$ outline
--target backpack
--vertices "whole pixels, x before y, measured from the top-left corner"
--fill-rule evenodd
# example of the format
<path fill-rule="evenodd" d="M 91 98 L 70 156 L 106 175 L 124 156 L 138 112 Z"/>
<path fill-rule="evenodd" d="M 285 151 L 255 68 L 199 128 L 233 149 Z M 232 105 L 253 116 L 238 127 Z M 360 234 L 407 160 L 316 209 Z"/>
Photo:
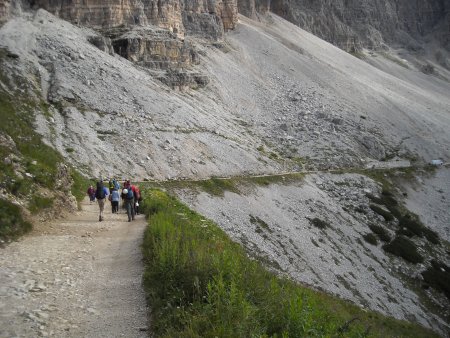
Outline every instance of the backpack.
<path fill-rule="evenodd" d="M 105 198 L 105 194 L 103 186 L 103 184 L 99 183 L 97 183 L 96 196 L 97 199 L 103 199 Z"/>
<path fill-rule="evenodd" d="M 141 201 L 142 200 L 140 191 L 138 187 L 136 187 L 134 192 L 135 194 L 135 198 L 137 201 Z"/>
<path fill-rule="evenodd" d="M 126 197 L 128 199 L 133 199 L 134 197 L 134 193 L 131 186 L 128 188 L 128 191 Z"/>

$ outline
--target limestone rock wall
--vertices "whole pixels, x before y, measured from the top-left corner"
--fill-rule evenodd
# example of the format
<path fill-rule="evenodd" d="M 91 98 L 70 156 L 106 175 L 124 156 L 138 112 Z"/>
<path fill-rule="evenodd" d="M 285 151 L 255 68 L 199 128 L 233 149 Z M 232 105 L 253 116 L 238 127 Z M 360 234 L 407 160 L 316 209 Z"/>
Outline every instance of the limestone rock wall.
<path fill-rule="evenodd" d="M 137 28 L 128 32 L 113 40 L 112 43 L 115 52 L 133 62 L 148 68 L 159 69 L 173 69 L 189 67 L 200 62 L 198 55 L 190 43 L 186 40 L 177 39 L 175 35 L 165 30 L 154 30 L 142 28 Z"/>
<path fill-rule="evenodd" d="M 370 48 L 382 48 L 384 44 L 399 44 L 412 49 L 420 48 L 420 44 L 417 40 L 426 35 L 432 33 L 447 49 L 450 32 L 449 16 L 450 4 L 449 0 L 422 0 L 418 1 L 406 0 L 322 0 L 318 1 L 304 0 L 271 0 L 269 10 L 345 50 L 359 49 L 363 46 Z M 238 0 L 239 11 L 243 14 L 250 17 L 254 17 L 256 12 L 263 13 L 267 10 L 260 0 Z"/>
<path fill-rule="evenodd" d="M 1 25 L 9 19 L 11 14 L 11 1 L 9 0 L 0 0 L 0 25 Z"/>
<path fill-rule="evenodd" d="M 221 38 L 224 31 L 234 28 L 237 21 L 237 7 L 236 0 L 29 0 L 31 6 L 35 8 L 43 8 L 60 17 L 73 23 L 96 28 L 108 28 L 128 26 L 144 26 L 151 24 L 168 30 L 176 34 L 180 37 L 184 36 L 186 32 L 216 39 Z"/>

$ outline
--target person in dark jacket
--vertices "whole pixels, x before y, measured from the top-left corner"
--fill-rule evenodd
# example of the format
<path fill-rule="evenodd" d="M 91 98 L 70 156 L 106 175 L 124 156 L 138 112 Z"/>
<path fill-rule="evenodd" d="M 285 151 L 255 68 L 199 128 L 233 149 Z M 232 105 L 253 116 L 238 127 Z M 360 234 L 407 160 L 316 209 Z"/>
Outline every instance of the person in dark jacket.
<path fill-rule="evenodd" d="M 109 194 L 107 188 L 103 186 L 103 182 L 100 180 L 101 181 L 97 182 L 96 196 L 98 203 L 100 212 L 99 213 L 99 221 L 102 221 L 103 219 L 103 213 L 106 196 Z"/>
<path fill-rule="evenodd" d="M 95 200 L 95 195 L 96 191 L 91 184 L 87 191 L 87 193 L 90 199 L 90 202 L 94 202 Z"/>

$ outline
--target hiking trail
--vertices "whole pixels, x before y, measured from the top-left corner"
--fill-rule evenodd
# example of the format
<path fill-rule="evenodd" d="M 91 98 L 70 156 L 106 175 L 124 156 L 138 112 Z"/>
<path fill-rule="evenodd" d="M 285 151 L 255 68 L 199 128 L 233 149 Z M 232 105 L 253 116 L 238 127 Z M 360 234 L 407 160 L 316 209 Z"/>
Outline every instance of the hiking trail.
<path fill-rule="evenodd" d="M 90 204 L 86 198 L 82 203 L 82 209 L 66 218 L 39 225 L 31 233 L 0 249 L 0 337 L 147 337 L 148 324 L 146 303 L 142 283 L 143 265 L 141 247 L 146 222 L 144 215 L 137 215 L 134 221 L 128 222 L 125 210 L 120 207 L 119 214 L 111 214 L 110 202 L 105 203 L 104 221 L 98 222 L 98 206 L 97 202 Z"/>

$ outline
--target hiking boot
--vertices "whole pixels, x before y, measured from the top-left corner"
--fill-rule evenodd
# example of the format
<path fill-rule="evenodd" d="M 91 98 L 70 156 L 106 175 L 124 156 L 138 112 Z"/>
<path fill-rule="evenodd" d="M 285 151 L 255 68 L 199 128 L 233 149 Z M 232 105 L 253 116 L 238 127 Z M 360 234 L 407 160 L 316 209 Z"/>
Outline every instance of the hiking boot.
<path fill-rule="evenodd" d="M 99 217 L 99 221 L 102 221 L 102 217 L 100 215 Z"/>

